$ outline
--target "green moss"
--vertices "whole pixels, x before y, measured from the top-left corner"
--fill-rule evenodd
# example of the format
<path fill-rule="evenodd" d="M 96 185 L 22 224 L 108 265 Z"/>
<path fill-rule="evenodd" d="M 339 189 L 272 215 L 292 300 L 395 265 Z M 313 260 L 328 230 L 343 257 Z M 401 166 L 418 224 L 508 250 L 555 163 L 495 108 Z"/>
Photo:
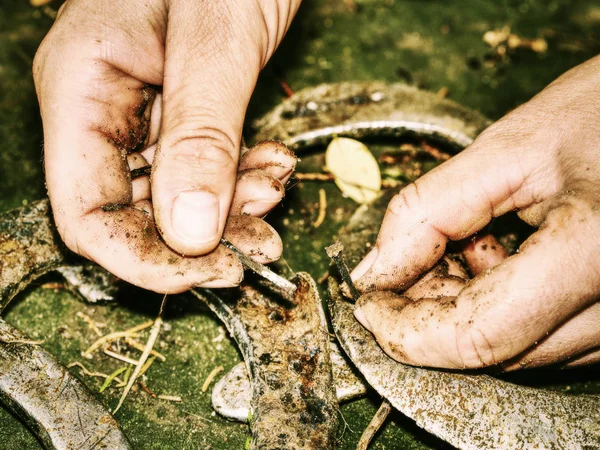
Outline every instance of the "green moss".
<path fill-rule="evenodd" d="M 466 0 L 461 2 L 402 0 L 357 0 L 357 12 L 352 12 L 341 0 L 306 0 L 280 50 L 262 73 L 248 112 L 248 123 L 281 101 L 284 95 L 279 84 L 283 78 L 295 91 L 318 83 L 351 80 L 406 81 L 433 91 L 446 87 L 451 98 L 496 119 L 533 96 L 560 73 L 598 53 L 600 39 L 590 9 L 600 10 L 599 0 L 524 0 L 518 1 Z M 229 339 L 211 342 L 219 333 L 219 322 L 197 302 L 183 295 L 171 298 L 165 321 L 170 328 L 161 334 L 159 350 L 167 356 L 166 363 L 155 362 L 148 372 L 147 387 L 156 393 L 182 396 L 182 404 L 156 400 L 139 390 L 132 392 L 117 416 L 137 448 L 244 449 L 248 436 L 248 427 L 212 416 L 209 393 L 202 393 L 200 387 L 212 369 L 221 364 L 227 370 L 241 360 L 235 346 Z M 41 157 L 42 133 L 30 69 L 35 50 L 52 21 L 40 10 L 29 6 L 27 0 L 2 1 L 0 21 L 0 212 L 45 194 Z M 37 288 L 21 295 L 6 314 L 7 320 L 36 339 L 46 339 L 45 347 L 64 364 L 80 360 L 90 368 L 111 374 L 121 364 L 103 355 L 86 361 L 80 354 L 97 337 L 75 314 L 80 311 L 106 325 L 106 331 L 121 330 L 155 317 L 161 297 L 130 289 L 117 304 L 102 306 L 86 306 L 67 293 Z M 285 246 L 283 267 L 309 271 L 317 280 L 327 269 L 329 261 L 323 250 L 357 205 L 341 196 L 333 183 L 303 183 L 290 190 L 284 204 L 269 216 L 272 223 L 281 231 Z M 510 60 L 488 67 L 489 49 L 481 38 L 486 31 L 507 25 L 524 37 L 546 36 L 550 50 L 542 56 L 526 50 L 514 52 Z M 397 413 L 378 434 L 373 449 L 396 448 L 418 449 L 439 448 L 443 445 Z M 352 449 L 377 408 L 378 398 L 369 398 L 342 406 L 342 413 L 349 427 L 340 433 L 342 449 Z M 589 381 L 589 373 L 576 373 L 565 379 L 544 372 L 520 377 L 518 381 L 581 392 L 599 392 L 598 383 Z M 17 420 L 0 408 L 0 448 L 35 449 L 40 445 Z M 318 189 L 326 189 L 329 210 L 324 224 L 316 230 L 311 225 L 317 215 Z M 323 164 L 322 154 L 304 155 L 300 171 L 319 171 Z M 115 407 L 120 391 L 112 386 L 98 396 L 109 407 Z M 96 393 L 104 380 L 80 377 Z"/>

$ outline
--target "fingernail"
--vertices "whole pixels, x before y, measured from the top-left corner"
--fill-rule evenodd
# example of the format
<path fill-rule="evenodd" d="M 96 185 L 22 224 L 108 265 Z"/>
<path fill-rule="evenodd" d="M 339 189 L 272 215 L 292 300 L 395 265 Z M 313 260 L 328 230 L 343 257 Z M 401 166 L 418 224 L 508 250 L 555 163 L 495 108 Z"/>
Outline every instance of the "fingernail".
<path fill-rule="evenodd" d="M 276 205 L 281 201 L 279 199 L 275 201 L 252 201 L 244 204 L 241 210 L 242 214 L 256 217 L 260 217 L 268 212 Z"/>
<path fill-rule="evenodd" d="M 358 307 L 354 310 L 354 315 L 355 317 L 367 330 L 371 331 L 371 325 L 367 319 L 364 314 L 364 311 L 360 308 L 362 307 Z"/>
<path fill-rule="evenodd" d="M 265 166 L 263 170 L 268 173 L 272 177 L 277 179 L 283 183 L 289 178 L 292 173 L 294 169 L 287 166 L 281 165 L 269 165 Z"/>
<path fill-rule="evenodd" d="M 360 279 L 373 265 L 378 256 L 378 252 L 377 247 L 374 247 L 363 259 L 354 269 L 351 273 L 351 277 L 353 281 Z"/>
<path fill-rule="evenodd" d="M 219 203 L 215 195 L 211 193 L 202 191 L 190 191 L 180 193 L 173 203 L 171 219 L 174 230 L 184 239 L 193 244 L 202 244 L 213 241 L 217 238 L 219 219 Z"/>
<path fill-rule="evenodd" d="M 202 283 L 199 287 L 206 288 L 230 288 L 235 287 L 239 285 L 239 282 L 235 283 L 229 280 L 221 279 L 218 279 L 209 281 Z"/>

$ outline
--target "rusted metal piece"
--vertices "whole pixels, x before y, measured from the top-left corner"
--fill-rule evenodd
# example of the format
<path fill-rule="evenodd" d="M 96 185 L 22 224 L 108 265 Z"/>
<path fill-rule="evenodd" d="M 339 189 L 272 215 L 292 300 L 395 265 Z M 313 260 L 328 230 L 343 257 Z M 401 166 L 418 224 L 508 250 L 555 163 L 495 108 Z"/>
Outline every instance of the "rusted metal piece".
<path fill-rule="evenodd" d="M 506 449 L 510 448 L 529 449 L 583 449 L 600 447 L 600 396 L 573 395 L 516 385 L 482 374 L 474 375 L 414 367 L 399 363 L 386 356 L 372 336 L 353 316 L 353 305 L 343 300 L 337 282 L 330 277 L 330 307 L 333 326 L 341 346 L 371 386 L 397 409 L 414 420 L 422 428 L 461 449 Z"/>
<path fill-rule="evenodd" d="M 579 449 L 600 447 L 600 396 L 570 395 L 512 384 L 487 375 L 419 368 L 395 362 L 383 352 L 371 334 L 353 316 L 354 305 L 343 299 L 337 282 L 331 277 L 329 283 L 329 303 L 331 322 L 341 347 L 366 380 L 381 396 L 427 431 L 461 449 L 503 449 L 510 448 Z M 394 193 L 387 192 L 372 204 L 359 207 L 339 235 L 344 247 L 344 256 L 355 265 L 368 250 L 363 243 L 374 241 L 387 204 Z"/>
<path fill-rule="evenodd" d="M 108 302 L 116 300 L 120 283 L 119 279 L 105 269 L 90 261 L 77 257 L 73 262 L 55 269 L 65 278 L 65 287 L 85 302 L 92 303 Z"/>
<path fill-rule="evenodd" d="M 96 449 L 103 448 L 119 450 L 131 448 L 121 428 L 99 401 L 54 358 L 40 346 L 32 342 L 22 333 L 0 319 L 0 401 L 27 424 L 47 449 Z M 30 205 L 0 214 L 0 312 L 21 290 L 38 277 L 49 271 L 57 269 L 66 264 L 73 256 L 62 244 L 53 224 L 48 200 L 43 200 Z M 108 299 L 114 286 L 95 286 L 99 281 L 103 283 L 111 279 L 103 270 L 93 266 L 84 270 L 84 266 L 72 266 L 65 269 L 75 290 L 92 299 Z M 97 276 L 91 276 L 97 271 L 101 273 Z"/>
<path fill-rule="evenodd" d="M 333 84 L 325 84 L 299 91 L 252 125 L 257 131 L 254 137 L 256 141 L 268 139 L 278 140 L 297 151 L 314 145 L 327 143 L 335 135 L 360 139 L 368 137 L 389 137 L 394 138 L 416 136 L 433 138 L 454 145 L 458 150 L 466 147 L 490 122 L 480 114 L 449 100 L 439 98 L 436 94 L 402 84 L 388 84 L 380 82 L 346 82 Z"/>
<path fill-rule="evenodd" d="M 332 325 L 341 346 L 370 385 L 396 408 L 416 421 L 419 426 L 462 449 L 523 448 L 593 448 L 600 448 L 600 396 L 576 396 L 516 385 L 485 375 L 476 375 L 412 367 L 395 362 L 383 352 L 372 336 L 353 316 L 353 305 L 342 298 L 336 282 L 330 278 L 329 294 Z M 374 242 L 380 224 L 393 192 L 386 192 L 372 204 L 360 206 L 339 234 L 344 246 L 344 255 L 352 265 L 357 264 L 367 251 L 365 242 Z"/>
<path fill-rule="evenodd" d="M 228 300 L 208 290 L 191 290 L 195 295 L 206 302 L 224 323 L 238 344 L 245 360 L 252 387 L 251 419 L 253 449 L 331 449 L 335 447 L 338 419 L 338 407 L 332 372 L 332 365 L 329 353 L 329 337 L 325 316 L 315 283 L 307 273 L 299 273 L 294 280 L 297 288 L 292 302 L 280 299 L 271 292 L 264 293 L 249 285 L 244 285 Z"/>
<path fill-rule="evenodd" d="M 215 384 L 211 396 L 211 402 L 214 410 L 225 418 L 241 422 L 247 422 L 251 411 L 252 393 L 252 386 L 244 363 L 240 363 L 235 366 Z M 367 391 L 367 386 L 355 369 L 349 365 L 336 342 L 330 342 L 330 355 L 332 363 L 333 378 L 338 402 L 344 402 L 356 399 L 365 395 Z"/>
<path fill-rule="evenodd" d="M 22 419 L 31 429 L 47 449 L 99 449 L 122 450 L 132 448 L 119 425 L 104 406 L 94 398 L 93 394 L 40 346 L 33 343 L 22 333 L 0 318 L 0 400 Z"/>
<path fill-rule="evenodd" d="M 350 294 L 350 298 L 353 303 L 357 302 L 360 296 L 359 292 L 355 286 L 351 277 L 349 269 L 344 259 L 343 246 L 341 241 L 337 241 L 325 249 L 326 253 L 333 261 L 336 265 L 343 283 L 347 288 Z M 385 399 L 384 399 L 375 415 L 361 436 L 356 448 L 358 450 L 366 450 L 374 436 L 385 422 L 392 408 L 391 404 Z"/>
<path fill-rule="evenodd" d="M 45 273 L 61 266 L 66 260 L 67 251 L 54 227 L 48 200 L 42 200 L 17 209 L 6 212 L 0 215 L 0 313 L 14 296 L 34 280 Z"/>
<path fill-rule="evenodd" d="M 0 214 L 0 313 L 18 293 L 37 278 L 48 272 L 55 270 L 61 273 L 65 279 L 67 288 L 88 302 L 109 301 L 115 299 L 117 278 L 99 266 L 75 255 L 64 246 L 54 225 L 48 199 L 46 199 L 30 203 L 26 206 Z"/>

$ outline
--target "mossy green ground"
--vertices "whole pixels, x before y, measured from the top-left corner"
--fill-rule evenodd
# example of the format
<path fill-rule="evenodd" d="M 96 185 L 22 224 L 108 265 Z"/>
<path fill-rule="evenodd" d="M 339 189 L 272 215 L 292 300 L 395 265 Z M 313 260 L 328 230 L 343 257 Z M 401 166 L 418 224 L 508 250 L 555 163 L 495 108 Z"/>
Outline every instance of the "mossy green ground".
<path fill-rule="evenodd" d="M 283 79 L 295 90 L 325 82 L 352 80 L 404 81 L 432 91 L 447 87 L 450 98 L 496 119 L 537 93 L 558 75 L 599 52 L 600 1 L 533 0 L 517 1 L 467 0 L 459 2 L 433 1 L 356 0 L 355 10 L 342 0 L 306 0 L 284 44 L 262 74 L 248 113 L 249 121 L 275 106 L 283 97 L 279 82 Z M 116 416 L 135 445 L 139 449 L 243 449 L 248 435 L 248 426 L 229 422 L 212 414 L 209 392 L 201 393 L 201 386 L 212 369 L 221 364 L 227 370 L 241 360 L 234 343 L 227 337 L 219 341 L 220 323 L 198 302 L 185 296 L 171 297 L 166 318 L 167 328 L 161 335 L 157 348 L 167 356 L 166 362 L 155 362 L 148 372 L 146 384 L 154 393 L 182 396 L 182 404 L 155 399 L 140 390 L 133 391 Z M 30 69 L 37 46 L 52 22 L 47 9 L 31 7 L 26 0 L 0 0 L 0 212 L 45 195 L 42 166 L 42 133 Z M 81 303 L 67 292 L 42 289 L 39 282 L 17 298 L 4 317 L 35 339 L 45 339 L 44 346 L 64 364 L 80 360 L 90 369 L 110 373 L 121 366 L 115 360 L 99 355 L 88 361 L 80 353 L 97 337 L 76 314 L 80 311 L 105 325 L 104 332 L 121 330 L 155 317 L 161 297 L 132 289 L 123 293 L 121 302 L 104 306 L 92 306 Z M 329 265 L 323 250 L 357 205 L 342 197 L 332 183 L 300 183 L 272 217 L 286 244 L 284 259 L 294 270 L 307 270 L 317 279 Z M 445 445 L 423 432 L 398 413 L 380 432 L 372 448 L 437 449 Z M 550 46 L 545 54 L 520 49 L 503 61 L 494 61 L 482 37 L 486 31 L 506 26 L 524 38 L 544 37 Z M 528 383 L 581 392 L 600 392 L 594 370 L 559 375 L 549 372 L 536 372 L 516 378 Z M 354 448 L 360 435 L 377 408 L 377 396 L 345 405 L 341 410 L 348 426 L 341 434 L 341 448 Z M 0 408 L 0 449 L 38 449 L 38 442 L 15 418 Z M 317 216 L 318 188 L 326 188 L 329 206 L 326 222 L 316 230 L 310 224 Z M 111 387 L 99 396 L 108 407 L 115 407 L 120 391 Z M 317 170 L 323 162 L 317 153 L 304 158 L 302 170 Z M 84 376 L 80 377 L 92 390 L 98 391 L 103 380 Z M 55 275 L 43 281 L 61 281 Z M 55 11 L 59 5 L 55 1 L 49 5 Z"/>

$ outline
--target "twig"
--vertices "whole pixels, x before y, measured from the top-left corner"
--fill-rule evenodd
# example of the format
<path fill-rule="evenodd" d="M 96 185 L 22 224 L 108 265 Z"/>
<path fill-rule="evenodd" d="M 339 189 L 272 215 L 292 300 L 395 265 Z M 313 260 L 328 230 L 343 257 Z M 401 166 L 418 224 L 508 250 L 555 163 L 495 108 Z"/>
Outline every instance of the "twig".
<path fill-rule="evenodd" d="M 307 173 L 309 172 L 301 173 L 296 172 L 293 176 L 299 181 L 334 181 L 335 177 L 331 174 L 325 173 Z M 382 188 L 395 188 L 399 187 L 403 185 L 403 183 L 397 180 L 389 179 L 382 179 L 381 184 Z M 342 180 L 357 187 L 361 185 L 351 182 L 346 181 L 348 180 Z"/>
<path fill-rule="evenodd" d="M 285 80 L 281 79 L 280 81 L 279 79 L 280 85 L 281 87 L 284 92 L 288 98 L 293 96 L 294 94 L 294 92 L 290 86 Z"/>
<path fill-rule="evenodd" d="M 382 426 L 391 410 L 391 404 L 386 400 L 384 400 L 373 418 L 367 427 L 364 431 L 357 445 L 356 450 L 367 450 L 369 444 L 377 432 Z"/>
<path fill-rule="evenodd" d="M 294 175 L 297 180 L 302 181 L 333 181 L 335 177 L 329 173 L 306 173 L 296 172 Z"/>
<path fill-rule="evenodd" d="M 118 339 L 129 336 L 137 336 L 137 332 L 149 327 L 155 322 L 150 320 L 122 332 L 118 332 L 110 333 L 102 337 L 96 341 L 84 352 L 82 354 L 83 357 L 89 358 L 93 352 L 100 348 L 105 344 Z"/>
<path fill-rule="evenodd" d="M 78 311 L 76 315 L 78 317 L 84 321 L 96 334 L 98 336 L 102 338 L 103 334 L 98 327 L 93 319 L 84 313 L 80 311 Z"/>
<path fill-rule="evenodd" d="M 152 391 L 148 388 L 144 382 L 140 380 L 141 381 L 138 381 L 139 386 L 141 387 L 144 392 L 145 392 L 153 398 L 157 398 L 157 395 Z"/>
<path fill-rule="evenodd" d="M 349 426 L 341 410 L 339 410 L 339 414 L 344 424 L 344 428 L 341 435 L 340 439 L 342 439 L 345 433 L 346 429 L 348 429 L 352 434 L 353 432 L 353 431 Z"/>
<path fill-rule="evenodd" d="M 319 213 L 317 218 L 313 224 L 313 228 L 318 228 L 324 221 L 326 217 L 327 202 L 326 191 L 323 189 L 319 189 Z"/>
<path fill-rule="evenodd" d="M 158 316 L 154 322 L 145 348 L 137 363 L 136 367 L 125 388 L 117 406 L 113 412 L 114 415 L 118 411 L 139 375 L 141 370 L 149 356 L 152 348 L 157 339 L 163 322 L 162 318 L 162 314 L 167 295 L 165 295 L 161 304 Z"/>
<path fill-rule="evenodd" d="M 360 297 L 360 293 L 355 287 L 351 278 L 349 270 L 345 262 L 343 254 L 343 247 L 342 242 L 338 241 L 330 246 L 325 248 L 327 254 L 335 263 L 340 273 L 342 280 L 348 287 L 350 291 L 353 300 L 356 301 Z"/>
<path fill-rule="evenodd" d="M 438 98 L 443 99 L 445 99 L 447 96 L 449 92 L 449 90 L 447 87 L 443 87 L 439 89 L 437 93 Z"/>
<path fill-rule="evenodd" d="M 201 390 L 203 393 L 206 392 L 211 383 L 214 379 L 220 372 L 224 370 L 224 366 L 216 366 L 210 373 L 203 384 Z"/>
<path fill-rule="evenodd" d="M 451 158 L 451 155 L 447 153 L 441 151 L 437 148 L 430 145 L 427 142 L 423 141 L 421 143 L 421 147 L 424 152 L 428 154 L 432 157 L 437 161 L 446 161 Z"/>
<path fill-rule="evenodd" d="M 124 341 L 125 341 L 126 344 L 135 349 L 143 352 L 144 348 L 144 347 L 141 343 L 134 339 L 130 337 L 125 337 Z M 165 362 L 166 361 L 166 357 L 162 354 L 152 349 L 150 354 L 158 358 L 161 362 Z"/>

